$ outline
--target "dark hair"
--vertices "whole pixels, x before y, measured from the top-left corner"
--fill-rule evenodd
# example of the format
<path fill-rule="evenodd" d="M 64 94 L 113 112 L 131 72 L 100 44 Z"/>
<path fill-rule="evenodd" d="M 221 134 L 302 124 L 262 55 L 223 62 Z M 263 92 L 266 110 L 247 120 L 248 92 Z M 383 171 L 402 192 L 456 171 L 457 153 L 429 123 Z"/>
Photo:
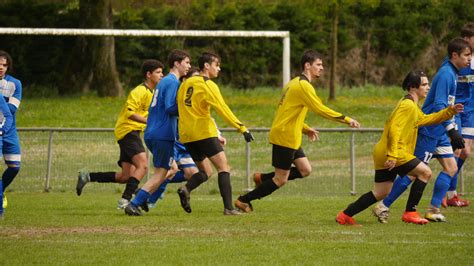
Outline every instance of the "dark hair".
<path fill-rule="evenodd" d="M 470 38 L 470 37 L 474 36 L 474 23 L 472 22 L 468 22 L 470 23 L 466 23 L 461 30 L 461 37 L 466 38 Z"/>
<path fill-rule="evenodd" d="M 461 52 L 467 48 L 470 50 L 471 50 L 469 43 L 462 38 L 460 37 L 458 37 L 451 40 L 448 45 L 448 56 L 451 60 L 452 56 L 453 53 L 459 54 L 463 53 Z"/>
<path fill-rule="evenodd" d="M 205 52 L 199 57 L 198 61 L 198 65 L 200 70 L 203 70 L 204 68 L 205 63 L 207 63 L 211 64 L 215 59 L 220 60 L 220 57 L 216 54 L 208 52 Z"/>
<path fill-rule="evenodd" d="M 321 54 L 313 50 L 306 50 L 303 54 L 301 58 L 301 70 L 304 70 L 304 67 L 306 63 L 310 63 L 311 64 L 318 59 L 322 60 L 323 58 Z"/>
<path fill-rule="evenodd" d="M 174 67 L 174 63 L 177 62 L 182 62 L 186 57 L 191 58 L 190 56 L 187 52 L 182 50 L 181 50 L 176 49 L 172 50 L 168 56 L 168 65 L 170 69 Z"/>
<path fill-rule="evenodd" d="M 412 88 L 419 88 L 421 84 L 421 78 L 423 77 L 427 77 L 427 75 L 422 71 L 412 71 L 408 73 L 402 83 L 402 89 L 405 90 L 409 91 Z"/>
<path fill-rule="evenodd" d="M 148 59 L 144 61 L 141 67 L 142 75 L 143 73 L 144 78 L 146 78 L 146 75 L 148 72 L 152 72 L 159 68 L 164 69 L 164 65 L 160 61 L 153 59 Z"/>
<path fill-rule="evenodd" d="M 187 79 L 191 77 L 196 73 L 199 73 L 200 69 L 197 67 L 191 67 L 188 72 L 185 76 L 181 77 L 183 79 Z"/>
<path fill-rule="evenodd" d="M 10 55 L 6 52 L 2 50 L 0 50 L 0 58 L 2 57 L 6 59 L 7 63 L 8 69 L 7 71 L 11 72 L 13 69 L 13 61 Z"/>

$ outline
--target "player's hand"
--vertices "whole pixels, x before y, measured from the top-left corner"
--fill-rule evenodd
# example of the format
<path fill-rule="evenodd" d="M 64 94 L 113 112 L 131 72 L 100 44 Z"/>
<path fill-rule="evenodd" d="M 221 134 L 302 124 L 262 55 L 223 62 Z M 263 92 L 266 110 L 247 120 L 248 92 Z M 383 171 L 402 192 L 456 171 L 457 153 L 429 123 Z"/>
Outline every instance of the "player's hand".
<path fill-rule="evenodd" d="M 353 128 L 360 128 L 360 123 L 354 119 L 351 119 L 350 123 L 349 124 L 350 127 Z"/>
<path fill-rule="evenodd" d="M 225 146 L 227 142 L 226 138 L 221 135 L 219 135 L 218 138 L 218 140 L 222 146 Z"/>
<path fill-rule="evenodd" d="M 246 142 L 250 142 L 254 140 L 254 138 L 252 134 L 251 135 L 250 131 L 246 130 L 248 131 L 243 132 L 243 135 Z"/>
<path fill-rule="evenodd" d="M 397 161 L 388 159 L 384 164 L 384 167 L 388 169 L 390 171 L 395 167 L 396 163 L 396 162 Z"/>
<path fill-rule="evenodd" d="M 453 150 L 462 149 L 465 147 L 465 142 L 463 138 L 456 129 L 453 128 L 448 131 L 448 134 L 451 141 L 451 143 Z"/>
<path fill-rule="evenodd" d="M 0 137 L 3 136 L 3 130 L 0 130 Z"/>
<path fill-rule="evenodd" d="M 308 137 L 311 142 L 316 141 L 314 140 L 319 140 L 319 131 L 316 130 L 312 128 L 311 128 L 306 132 L 305 133 Z"/>
<path fill-rule="evenodd" d="M 457 103 L 459 104 L 451 105 L 450 104 L 450 108 L 454 110 L 458 113 L 460 113 L 464 111 L 464 108 L 463 104 Z"/>

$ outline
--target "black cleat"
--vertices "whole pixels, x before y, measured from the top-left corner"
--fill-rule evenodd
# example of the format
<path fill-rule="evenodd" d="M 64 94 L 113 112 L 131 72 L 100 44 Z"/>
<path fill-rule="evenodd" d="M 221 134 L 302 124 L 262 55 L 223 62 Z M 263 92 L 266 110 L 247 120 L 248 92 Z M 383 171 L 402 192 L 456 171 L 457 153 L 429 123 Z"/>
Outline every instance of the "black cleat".
<path fill-rule="evenodd" d="M 190 196 L 189 192 L 185 186 L 181 186 L 177 191 L 178 194 L 180 198 L 180 202 L 182 207 L 187 213 L 191 213 L 192 211 L 190 205 Z"/>
<path fill-rule="evenodd" d="M 76 188 L 76 192 L 78 196 L 80 196 L 84 187 L 90 180 L 89 172 L 84 170 L 80 170 L 82 171 L 79 171 L 77 183 Z"/>
<path fill-rule="evenodd" d="M 139 208 L 132 205 L 133 204 L 128 204 L 125 208 L 124 210 L 126 215 L 133 216 L 141 216 L 143 215 Z"/>
<path fill-rule="evenodd" d="M 148 212 L 149 212 L 149 208 L 147 202 L 145 201 L 140 207 L 143 211 Z"/>

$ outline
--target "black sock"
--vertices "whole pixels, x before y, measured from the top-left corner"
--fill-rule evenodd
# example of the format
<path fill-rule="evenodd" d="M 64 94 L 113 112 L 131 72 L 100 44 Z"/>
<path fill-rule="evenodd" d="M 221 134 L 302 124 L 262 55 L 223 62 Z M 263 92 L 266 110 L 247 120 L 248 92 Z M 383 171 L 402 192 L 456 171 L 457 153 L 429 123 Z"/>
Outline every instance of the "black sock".
<path fill-rule="evenodd" d="M 187 182 L 185 186 L 189 192 L 190 192 L 195 189 L 200 185 L 209 179 L 205 172 L 201 171 L 198 171 L 200 172 L 195 173 Z"/>
<path fill-rule="evenodd" d="M 137 189 L 140 182 L 138 179 L 132 176 L 131 176 L 128 181 L 126 185 L 125 189 L 121 197 L 130 201 L 132 197 L 133 194 Z"/>
<path fill-rule="evenodd" d="M 255 188 L 255 189 L 244 195 L 239 197 L 239 199 L 243 202 L 249 203 L 253 200 L 262 198 L 267 196 L 271 194 L 276 190 L 279 188 L 271 179 L 264 182 L 259 186 Z"/>
<path fill-rule="evenodd" d="M 116 182 L 115 177 L 116 173 L 114 172 L 94 172 L 96 173 L 91 173 L 89 174 L 90 178 L 90 181 L 93 182 L 107 183 Z"/>
<path fill-rule="evenodd" d="M 271 172 L 269 173 L 261 173 L 261 181 L 262 183 L 273 178 L 275 176 L 275 172 Z"/>
<path fill-rule="evenodd" d="M 228 172 L 219 172 L 218 175 L 218 183 L 221 196 L 223 200 L 224 206 L 224 208 L 229 209 L 233 209 L 232 204 L 232 190 L 230 177 L 230 173 Z"/>
<path fill-rule="evenodd" d="M 299 178 L 304 178 L 296 167 L 291 167 L 289 175 L 288 180 L 293 180 Z M 275 176 L 275 172 L 271 172 L 269 173 L 262 173 L 261 176 L 262 183 L 273 178 Z"/>
<path fill-rule="evenodd" d="M 411 187 L 410 193 L 408 199 L 406 206 L 406 210 L 407 212 L 411 212 L 416 211 L 417 206 L 422 198 L 423 192 L 427 184 L 417 178 L 413 183 Z"/>
<path fill-rule="evenodd" d="M 377 202 L 377 200 L 371 190 L 361 196 L 354 202 L 349 205 L 343 212 L 347 215 L 351 217 L 362 211 L 366 209 L 373 204 Z"/>

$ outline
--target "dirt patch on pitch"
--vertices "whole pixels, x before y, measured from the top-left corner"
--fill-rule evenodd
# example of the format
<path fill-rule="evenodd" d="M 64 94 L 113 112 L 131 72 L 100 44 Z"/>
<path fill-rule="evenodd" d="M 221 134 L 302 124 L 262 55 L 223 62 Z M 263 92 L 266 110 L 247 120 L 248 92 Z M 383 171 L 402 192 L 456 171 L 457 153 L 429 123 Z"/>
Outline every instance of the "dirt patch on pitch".
<path fill-rule="evenodd" d="M 3 237 L 23 238 L 26 237 L 42 237 L 50 235 L 60 235 L 99 234 L 120 234 L 153 233 L 158 233 L 159 230 L 147 227 L 135 227 L 131 228 L 127 227 L 117 227 L 97 226 L 92 227 L 36 227 L 14 228 L 5 228 L 0 231 L 0 236 Z"/>

